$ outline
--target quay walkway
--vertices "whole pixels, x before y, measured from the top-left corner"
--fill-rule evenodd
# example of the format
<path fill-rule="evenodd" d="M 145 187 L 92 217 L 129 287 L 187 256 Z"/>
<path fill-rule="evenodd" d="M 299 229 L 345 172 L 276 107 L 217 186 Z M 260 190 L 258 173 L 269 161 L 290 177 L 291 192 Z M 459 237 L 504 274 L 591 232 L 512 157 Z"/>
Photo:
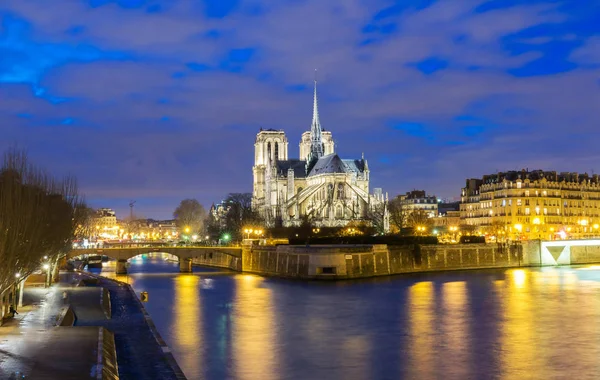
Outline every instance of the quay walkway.
<path fill-rule="evenodd" d="M 112 315 L 109 320 L 100 305 L 100 292 L 93 291 L 90 286 L 75 286 L 84 278 L 93 278 L 86 274 L 69 272 L 60 274 L 60 282 L 49 288 L 24 288 L 24 307 L 18 309 L 19 314 L 0 326 L 0 379 L 18 379 L 24 376 L 28 379 L 86 379 L 115 378 L 101 374 L 102 364 L 99 353 L 99 332 L 104 328 L 113 333 L 118 363 L 118 375 L 120 379 L 186 379 L 164 343 L 159 341 L 157 334 L 148 323 L 148 317 L 136 296 L 128 285 L 101 278 L 93 286 L 104 287 L 110 291 Z M 69 305 L 75 311 L 76 319 L 73 327 L 57 327 L 56 323 Z M 68 296 L 65 303 L 62 296 L 65 290 Z"/>

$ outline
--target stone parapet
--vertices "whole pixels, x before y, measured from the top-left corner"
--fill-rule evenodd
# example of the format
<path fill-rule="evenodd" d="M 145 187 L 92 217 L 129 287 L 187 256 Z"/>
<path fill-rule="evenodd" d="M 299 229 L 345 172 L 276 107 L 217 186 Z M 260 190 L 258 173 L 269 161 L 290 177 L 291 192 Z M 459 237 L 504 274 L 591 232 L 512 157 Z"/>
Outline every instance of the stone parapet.
<path fill-rule="evenodd" d="M 400 246 L 376 245 L 321 245 L 301 246 L 281 245 L 276 247 L 254 246 L 244 247 L 242 258 L 242 271 L 275 276 L 314 279 L 339 279 L 358 278 L 416 272 L 487 268 L 503 268 L 524 266 L 522 245 L 460 244 L 458 245 L 422 245 Z"/>

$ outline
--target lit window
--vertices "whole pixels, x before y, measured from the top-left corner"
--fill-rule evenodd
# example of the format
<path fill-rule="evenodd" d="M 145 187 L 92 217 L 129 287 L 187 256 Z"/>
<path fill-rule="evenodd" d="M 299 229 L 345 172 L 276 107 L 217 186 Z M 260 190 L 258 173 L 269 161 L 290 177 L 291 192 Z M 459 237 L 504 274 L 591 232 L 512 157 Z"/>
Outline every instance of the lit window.
<path fill-rule="evenodd" d="M 530 213 L 530 208 L 525 208 L 525 215 L 529 215 Z"/>
<path fill-rule="evenodd" d="M 517 199 L 517 206 L 521 206 L 522 204 L 521 199 Z"/>
<path fill-rule="evenodd" d="M 521 187 L 521 182 L 517 182 L 517 188 L 520 189 Z"/>

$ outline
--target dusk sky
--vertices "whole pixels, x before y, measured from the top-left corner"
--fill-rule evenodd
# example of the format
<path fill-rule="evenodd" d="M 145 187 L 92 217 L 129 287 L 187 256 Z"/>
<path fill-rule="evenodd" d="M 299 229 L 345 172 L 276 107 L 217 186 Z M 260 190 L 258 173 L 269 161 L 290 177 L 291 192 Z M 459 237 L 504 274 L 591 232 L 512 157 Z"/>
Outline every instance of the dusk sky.
<path fill-rule="evenodd" d="M 169 218 L 181 199 L 196 198 L 207 208 L 230 192 L 252 192 L 253 141 L 260 127 L 286 130 L 291 158 L 297 157 L 300 134 L 310 128 L 312 113 L 312 83 L 314 70 L 318 68 L 320 117 L 323 128 L 332 131 L 341 158 L 359 158 L 364 151 L 371 171 L 371 188 L 381 187 L 392 195 L 420 188 L 444 198 L 457 198 L 466 178 L 521 168 L 600 173 L 600 0 L 531 1 L 431 0 L 398 1 L 370 0 L 184 0 L 154 1 L 132 0 L 1 0 L 0 5 L 0 149 L 16 144 L 27 149 L 33 161 L 57 175 L 74 174 L 92 207 L 113 207 L 121 218 L 127 215 L 129 200 L 137 200 L 135 212 L 144 217 Z"/>

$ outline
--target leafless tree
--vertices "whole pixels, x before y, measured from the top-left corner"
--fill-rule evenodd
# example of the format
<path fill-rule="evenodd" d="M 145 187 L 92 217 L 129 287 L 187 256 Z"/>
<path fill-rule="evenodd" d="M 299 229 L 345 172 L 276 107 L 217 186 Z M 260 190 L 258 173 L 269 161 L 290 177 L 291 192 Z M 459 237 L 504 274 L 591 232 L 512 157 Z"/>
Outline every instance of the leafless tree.
<path fill-rule="evenodd" d="M 367 212 L 366 220 L 370 223 L 377 233 L 381 234 L 385 233 L 385 210 L 386 206 L 384 202 L 380 202 L 370 206 Z"/>
<path fill-rule="evenodd" d="M 195 199 L 183 199 L 174 211 L 173 215 L 180 233 L 199 234 L 203 229 L 204 221 L 206 217 L 206 212 L 203 206 Z"/>
<path fill-rule="evenodd" d="M 390 226 L 392 230 L 396 232 L 400 232 L 403 228 L 407 226 L 408 218 L 410 213 L 406 206 L 403 203 L 399 196 L 392 199 L 388 202 L 388 207 L 390 218 Z"/>
<path fill-rule="evenodd" d="M 13 149 L 5 153 L 0 174 L 0 294 L 15 282 L 16 276 L 25 277 L 41 267 L 45 263 L 52 265 L 54 273 L 58 261 L 71 247 L 73 237 L 80 220 L 74 210 L 83 206 L 83 201 L 79 198 L 75 179 L 68 177 L 61 180 L 57 180 L 30 163 L 25 152 Z"/>
<path fill-rule="evenodd" d="M 230 193 L 227 197 L 224 202 L 227 208 L 227 213 L 225 217 L 226 221 L 226 232 L 230 233 L 232 237 L 232 240 L 242 240 L 242 231 L 245 226 L 260 226 L 264 224 L 264 222 L 256 211 L 252 210 L 252 193 Z"/>
<path fill-rule="evenodd" d="M 75 239 L 81 240 L 87 238 L 91 238 L 95 234 L 94 217 L 97 212 L 93 209 L 83 204 L 75 208 L 74 213 L 74 218 L 79 222 L 76 224 L 75 235 Z"/>
<path fill-rule="evenodd" d="M 432 219 L 428 216 L 427 212 L 421 209 L 418 209 L 411 211 L 407 218 L 407 226 L 414 228 L 419 226 L 426 227 L 430 227 L 433 223 Z"/>

